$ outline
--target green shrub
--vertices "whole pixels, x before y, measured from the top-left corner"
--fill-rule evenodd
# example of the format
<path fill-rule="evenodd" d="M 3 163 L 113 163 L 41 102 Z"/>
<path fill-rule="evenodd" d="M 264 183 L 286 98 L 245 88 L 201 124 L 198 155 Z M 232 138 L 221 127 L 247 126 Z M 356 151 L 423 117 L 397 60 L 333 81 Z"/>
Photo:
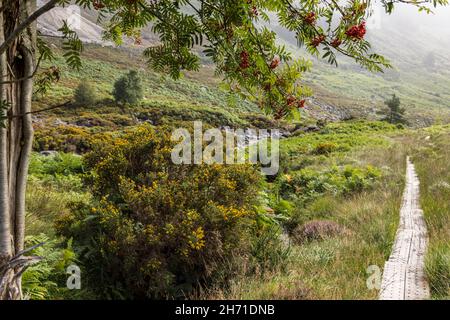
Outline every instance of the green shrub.
<path fill-rule="evenodd" d="M 225 166 L 221 165 L 174 165 L 171 160 L 171 151 L 174 144 L 170 139 L 170 133 L 161 129 L 157 132 L 149 126 L 142 126 L 122 138 L 118 138 L 87 155 L 86 162 L 93 171 L 92 188 L 98 202 L 89 207 L 84 205 L 76 206 L 71 214 L 62 216 L 57 223 L 57 228 L 61 234 L 74 240 L 78 247 L 89 248 L 88 253 L 80 257 L 88 273 L 102 297 L 127 298 L 148 298 L 179 297 L 190 291 L 200 283 L 207 284 L 214 279 L 215 274 L 224 272 L 225 261 L 250 253 L 250 232 L 255 225 L 256 214 L 254 210 L 259 192 L 260 176 L 253 167 L 246 165 Z"/>
<path fill-rule="evenodd" d="M 274 208 L 275 212 L 277 215 L 281 215 L 286 217 L 290 216 L 294 208 L 293 207 L 292 203 L 286 200 L 282 199 L 281 200 L 277 202 Z"/>
<path fill-rule="evenodd" d="M 31 157 L 29 170 L 29 174 L 36 175 L 67 175 L 83 173 L 83 162 L 82 157 L 74 154 L 58 153 L 54 154 L 56 155 L 45 156 L 33 153 Z"/>
<path fill-rule="evenodd" d="M 143 96 L 143 90 L 142 81 L 137 71 L 131 70 L 129 73 L 123 76 L 116 81 L 114 85 L 113 95 L 116 102 L 120 103 L 135 104 L 142 100 Z"/>
<path fill-rule="evenodd" d="M 75 90 L 74 95 L 74 97 L 76 105 L 81 106 L 90 106 L 96 103 L 97 98 L 96 93 L 93 87 L 89 81 L 83 80 L 78 86 Z"/>
<path fill-rule="evenodd" d="M 358 192 L 370 187 L 382 173 L 376 168 L 369 166 L 363 169 L 350 166 L 342 168 L 335 167 L 329 170 L 321 172 L 310 168 L 306 168 L 295 172 L 291 174 L 284 175 L 279 181 L 281 194 L 285 197 L 296 195 L 305 199 L 311 200 L 318 196 L 326 193 L 337 194 L 348 194 Z"/>

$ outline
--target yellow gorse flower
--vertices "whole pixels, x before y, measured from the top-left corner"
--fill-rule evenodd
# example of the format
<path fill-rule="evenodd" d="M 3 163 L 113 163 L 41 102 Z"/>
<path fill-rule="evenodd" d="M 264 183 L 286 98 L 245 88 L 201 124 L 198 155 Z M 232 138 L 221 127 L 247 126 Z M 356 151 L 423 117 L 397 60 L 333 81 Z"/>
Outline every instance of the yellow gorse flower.
<path fill-rule="evenodd" d="M 189 244 L 192 249 L 197 250 L 201 250 L 205 245 L 204 235 L 204 231 L 202 227 L 198 227 L 197 229 L 192 232 L 192 240 L 189 240 Z"/>
<path fill-rule="evenodd" d="M 220 205 L 217 206 L 217 207 L 221 212 L 223 214 L 224 220 L 235 219 L 245 216 L 249 214 L 249 211 L 245 209 L 240 209 L 233 207 L 227 207 Z"/>

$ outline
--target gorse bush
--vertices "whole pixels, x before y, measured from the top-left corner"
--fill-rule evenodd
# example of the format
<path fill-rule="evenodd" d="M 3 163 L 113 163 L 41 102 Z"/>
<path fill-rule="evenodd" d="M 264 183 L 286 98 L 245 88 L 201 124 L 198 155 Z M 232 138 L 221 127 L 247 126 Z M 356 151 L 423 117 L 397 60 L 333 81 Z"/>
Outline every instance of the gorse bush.
<path fill-rule="evenodd" d="M 47 128 L 38 127 L 36 131 L 35 138 L 33 142 L 33 149 L 37 151 L 56 150 L 66 152 L 80 152 L 78 153 L 86 152 L 90 146 L 90 141 L 92 137 L 86 129 L 73 126 L 65 126 L 61 125 L 56 127 L 45 127 Z"/>
<path fill-rule="evenodd" d="M 143 90 L 142 81 L 137 71 L 131 69 L 128 73 L 117 80 L 114 85 L 113 95 L 116 102 L 120 103 L 135 104 L 142 100 L 143 96 Z"/>
<path fill-rule="evenodd" d="M 112 131 L 108 132 L 108 131 L 97 130 L 97 128 L 84 127 L 71 125 L 58 125 L 60 126 L 52 127 L 40 128 L 36 131 L 35 138 L 33 142 L 33 149 L 36 151 L 45 151 L 50 150 L 59 151 L 67 153 L 75 153 L 82 154 L 90 151 L 95 141 L 102 140 L 106 141 L 115 133 Z"/>
<path fill-rule="evenodd" d="M 314 149 L 313 154 L 320 155 L 327 155 L 331 153 L 337 149 L 339 147 L 336 145 L 337 144 L 324 142 L 325 143 L 319 143 Z"/>
<path fill-rule="evenodd" d="M 246 165 L 225 166 L 221 165 L 174 165 L 171 160 L 171 151 L 176 142 L 171 142 L 169 132 L 162 129 L 156 131 L 149 126 L 141 126 L 133 132 L 97 149 L 86 156 L 86 163 L 93 173 L 91 185 L 98 202 L 89 207 L 84 205 L 76 206 L 71 214 L 62 216 L 56 226 L 62 235 L 73 239 L 78 247 L 88 248 L 80 258 L 90 279 L 95 282 L 101 296 L 119 298 L 155 298 L 183 296 L 199 284 L 213 280 L 216 273 L 224 273 L 223 266 L 234 256 L 247 255 L 250 251 L 249 231 L 255 226 L 255 213 L 253 208 L 256 203 L 260 184 L 260 175 L 253 167 Z"/>
<path fill-rule="evenodd" d="M 74 97 L 76 105 L 81 106 L 90 106 L 96 103 L 97 99 L 96 93 L 91 83 L 86 81 L 87 80 L 83 80 L 78 86 L 75 90 L 74 95 Z"/>

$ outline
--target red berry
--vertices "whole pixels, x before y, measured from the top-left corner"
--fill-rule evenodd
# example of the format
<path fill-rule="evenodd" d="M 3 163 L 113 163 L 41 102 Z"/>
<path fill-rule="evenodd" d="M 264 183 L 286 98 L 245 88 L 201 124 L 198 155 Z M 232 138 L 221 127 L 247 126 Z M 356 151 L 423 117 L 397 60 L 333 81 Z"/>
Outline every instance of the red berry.
<path fill-rule="evenodd" d="M 363 22 L 358 26 L 358 35 L 360 39 L 364 38 L 364 37 L 366 33 L 366 24 L 367 23 Z"/>
<path fill-rule="evenodd" d="M 287 105 L 290 106 L 291 106 L 296 102 L 296 98 L 294 96 L 290 95 L 287 99 Z"/>
<path fill-rule="evenodd" d="M 305 23 L 310 25 L 314 25 L 316 21 L 316 14 L 314 12 L 310 12 L 305 15 L 303 19 Z"/>
<path fill-rule="evenodd" d="M 271 69 L 275 69 L 279 66 L 280 60 L 279 58 L 274 58 L 271 63 L 270 66 Z"/>
<path fill-rule="evenodd" d="M 250 67 L 249 56 L 248 52 L 246 51 L 242 51 L 240 55 L 241 62 L 240 63 L 240 68 L 242 69 L 246 69 Z"/>
<path fill-rule="evenodd" d="M 332 46 L 335 48 L 339 47 L 342 43 L 342 41 L 338 38 L 334 39 L 331 43 L 331 47 Z"/>
<path fill-rule="evenodd" d="M 323 35 L 321 35 L 316 37 L 311 41 L 311 45 L 314 47 L 317 47 L 318 46 L 325 40 L 325 36 Z"/>
<path fill-rule="evenodd" d="M 298 102 L 298 108 L 304 108 L 305 106 L 306 101 L 304 99 L 299 101 Z"/>
<path fill-rule="evenodd" d="M 105 7 L 105 5 L 101 2 L 103 1 L 97 0 L 93 0 L 93 6 L 95 10 L 99 10 Z"/>
<path fill-rule="evenodd" d="M 363 21 L 361 24 L 352 26 L 346 31 L 346 35 L 349 37 L 354 39 L 355 40 L 362 40 L 364 37 L 366 33 L 366 23 Z"/>

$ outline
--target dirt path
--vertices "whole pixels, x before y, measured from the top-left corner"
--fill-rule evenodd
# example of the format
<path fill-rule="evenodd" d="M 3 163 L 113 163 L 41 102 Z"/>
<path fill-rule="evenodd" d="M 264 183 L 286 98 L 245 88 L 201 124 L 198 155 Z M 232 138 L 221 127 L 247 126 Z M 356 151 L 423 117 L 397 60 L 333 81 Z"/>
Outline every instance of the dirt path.
<path fill-rule="evenodd" d="M 414 166 L 408 157 L 407 162 L 406 185 L 403 197 L 403 203 L 400 214 L 400 224 L 397 233 L 392 253 L 389 259 L 385 264 L 381 287 L 380 300 L 421 300 L 430 298 L 430 293 L 429 286 L 425 278 L 424 265 L 424 261 L 427 244 L 427 234 L 426 225 L 423 216 L 423 212 L 420 208 L 419 199 L 419 181 Z"/>

